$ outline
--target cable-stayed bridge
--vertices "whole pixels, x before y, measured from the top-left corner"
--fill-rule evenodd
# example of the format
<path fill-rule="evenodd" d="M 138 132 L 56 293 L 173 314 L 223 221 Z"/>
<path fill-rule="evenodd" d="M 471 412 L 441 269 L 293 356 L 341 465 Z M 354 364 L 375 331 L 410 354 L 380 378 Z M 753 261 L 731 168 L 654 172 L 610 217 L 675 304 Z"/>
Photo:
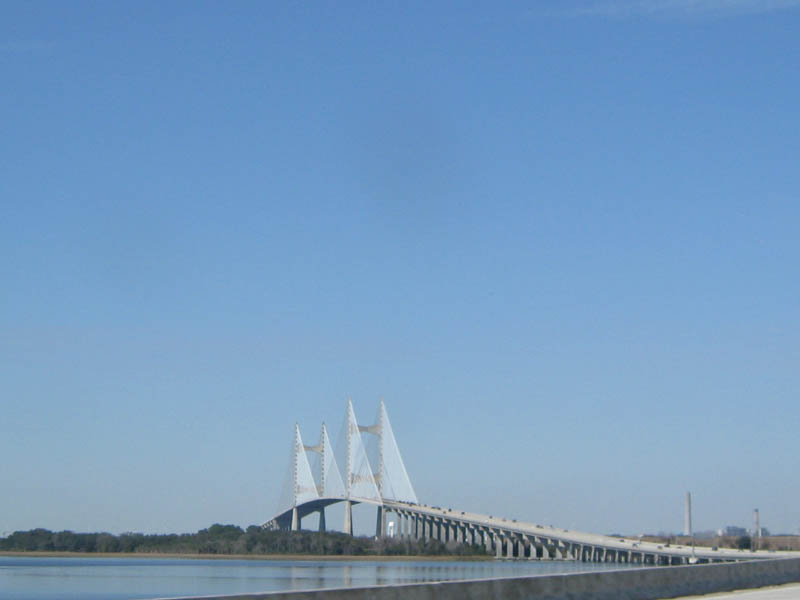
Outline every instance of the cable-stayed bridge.
<path fill-rule="evenodd" d="M 400 538 L 474 544 L 483 547 L 498 558 L 517 559 L 554 559 L 663 565 L 735 561 L 798 556 L 796 552 L 748 551 L 663 544 L 575 531 L 419 503 L 401 456 L 384 403 L 380 401 L 377 423 L 368 426 L 358 425 L 352 403 L 348 400 L 340 448 L 334 451 L 324 423 L 317 445 L 304 445 L 299 427 L 295 425 L 290 464 L 278 514 L 263 526 L 270 529 L 299 531 L 303 517 L 318 513 L 321 532 L 326 528 L 325 508 L 333 504 L 345 503 L 343 531 L 353 535 L 352 507 L 358 503 L 377 506 L 376 536 L 386 536 L 389 515 L 393 513 L 396 526 L 393 533 Z M 373 445 L 365 444 L 362 434 L 370 435 Z M 338 467 L 337 454 L 344 467 L 344 477 Z M 307 456 L 310 452 L 313 458 L 314 469 Z"/>

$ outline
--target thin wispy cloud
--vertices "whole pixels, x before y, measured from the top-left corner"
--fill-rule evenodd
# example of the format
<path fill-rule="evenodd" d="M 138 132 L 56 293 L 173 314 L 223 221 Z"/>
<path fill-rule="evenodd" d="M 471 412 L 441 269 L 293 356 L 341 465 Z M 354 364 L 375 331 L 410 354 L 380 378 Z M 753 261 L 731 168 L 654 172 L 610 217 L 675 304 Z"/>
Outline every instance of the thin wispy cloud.
<path fill-rule="evenodd" d="M 638 17 L 722 17 L 765 13 L 800 8 L 800 0 L 602 0 L 583 3 L 566 9 L 560 14 L 572 16 L 602 16 L 615 18 Z"/>

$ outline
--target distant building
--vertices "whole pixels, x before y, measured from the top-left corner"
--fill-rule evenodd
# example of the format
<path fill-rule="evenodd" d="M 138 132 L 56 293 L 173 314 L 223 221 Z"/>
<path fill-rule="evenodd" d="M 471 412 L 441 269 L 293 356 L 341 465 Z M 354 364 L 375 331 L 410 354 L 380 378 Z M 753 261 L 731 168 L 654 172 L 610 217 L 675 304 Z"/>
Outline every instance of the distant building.
<path fill-rule="evenodd" d="M 703 531 L 694 532 L 694 537 L 699 540 L 708 539 L 708 540 L 712 539 L 716 535 L 718 535 L 718 532 L 713 530 L 705 530 Z"/>
<path fill-rule="evenodd" d="M 723 536 L 735 536 L 739 537 L 749 534 L 746 528 L 735 526 L 727 526 L 723 529 L 718 530 L 718 535 Z"/>

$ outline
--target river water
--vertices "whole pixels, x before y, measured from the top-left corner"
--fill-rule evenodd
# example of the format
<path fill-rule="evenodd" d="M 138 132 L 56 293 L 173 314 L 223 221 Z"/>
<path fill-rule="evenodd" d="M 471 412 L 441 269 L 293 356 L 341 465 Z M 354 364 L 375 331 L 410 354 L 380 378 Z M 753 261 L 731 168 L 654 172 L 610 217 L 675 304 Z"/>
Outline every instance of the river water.
<path fill-rule="evenodd" d="M 581 572 L 619 568 L 613 565 L 560 561 L 531 562 L 521 561 L 341 561 L 225 560 L 146 558 L 102 558 L 0 557 L 0 600 L 125 600 L 289 590 L 300 590 L 385 584 Z"/>

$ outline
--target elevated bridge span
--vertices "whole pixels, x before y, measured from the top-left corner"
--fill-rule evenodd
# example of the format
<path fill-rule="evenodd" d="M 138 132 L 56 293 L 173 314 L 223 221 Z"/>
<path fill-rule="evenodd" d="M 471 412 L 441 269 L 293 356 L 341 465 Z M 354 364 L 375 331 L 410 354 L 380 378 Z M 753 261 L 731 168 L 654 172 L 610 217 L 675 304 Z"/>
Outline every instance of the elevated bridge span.
<path fill-rule="evenodd" d="M 345 503 L 344 532 L 353 535 L 352 507 L 358 503 L 377 506 L 376 536 L 387 536 L 389 515 L 394 515 L 395 527 L 392 534 L 402 539 L 419 540 L 436 540 L 446 543 L 464 543 L 482 546 L 486 551 L 501 559 L 566 560 L 661 565 L 725 562 L 800 556 L 799 552 L 752 551 L 664 544 L 576 531 L 419 503 L 399 452 L 384 404 L 380 404 L 377 424 L 359 427 L 351 404 L 348 400 L 345 428 L 345 475 L 341 476 L 324 424 L 318 445 L 304 446 L 296 424 L 291 464 L 290 485 L 277 515 L 263 526 L 270 529 L 299 530 L 303 518 L 315 513 L 319 515 L 319 530 L 326 529 L 325 508 L 337 503 Z M 377 457 L 370 461 L 361 438 L 363 432 L 377 437 Z M 318 459 L 317 470 L 311 469 L 306 452 L 312 452 Z"/>
<path fill-rule="evenodd" d="M 553 560 L 571 560 L 589 562 L 607 562 L 633 564 L 670 565 L 798 557 L 798 552 L 757 552 L 709 547 L 661 544 L 633 539 L 589 533 L 458 510 L 390 500 L 380 502 L 370 499 L 325 498 L 307 502 L 281 514 L 264 526 L 282 530 L 299 529 L 303 518 L 317 512 L 324 523 L 324 507 L 341 502 L 347 503 L 346 512 L 359 502 L 378 506 L 378 521 L 376 525 L 376 536 L 386 535 L 386 523 L 393 513 L 396 523 L 394 534 L 398 539 L 419 540 L 436 540 L 446 543 L 463 543 L 480 546 L 500 559 Z M 346 514 L 345 521 L 353 522 Z"/>

